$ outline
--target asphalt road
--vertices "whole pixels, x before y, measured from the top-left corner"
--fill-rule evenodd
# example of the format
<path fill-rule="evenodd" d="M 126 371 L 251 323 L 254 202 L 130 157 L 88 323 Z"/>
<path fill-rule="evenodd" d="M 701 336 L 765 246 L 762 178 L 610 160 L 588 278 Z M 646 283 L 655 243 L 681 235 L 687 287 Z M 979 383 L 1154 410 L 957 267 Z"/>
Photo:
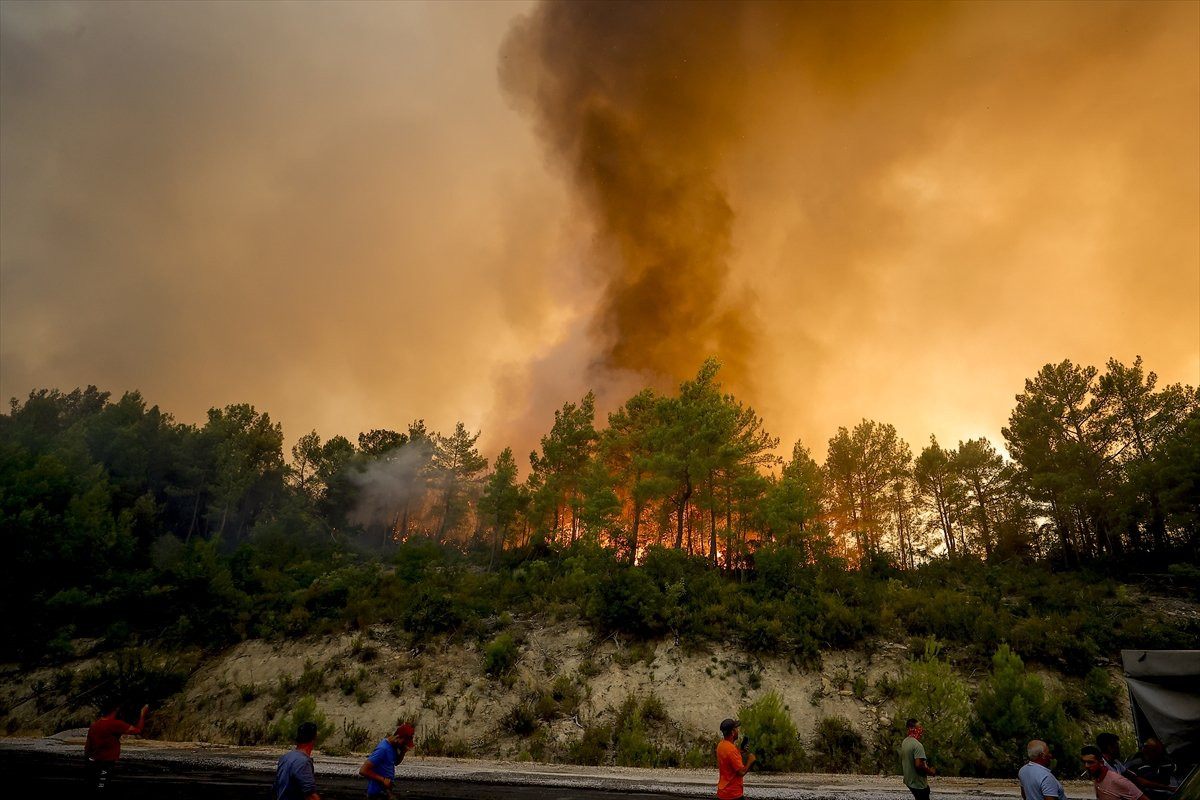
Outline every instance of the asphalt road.
<path fill-rule="evenodd" d="M 659 800 L 715 797 L 715 770 L 660 770 L 419 758 L 398 766 L 395 797 L 416 800 Z M 270 800 L 274 766 L 281 750 L 135 740 L 126 743 L 108 797 L 123 800 Z M 87 798 L 82 752 L 82 730 L 40 739 L 0 739 L 0 798 Z M 747 777 L 746 800 L 912 800 L 898 777 L 803 774 L 754 774 Z M 322 800 L 364 800 L 366 782 L 355 775 L 362 756 L 335 757 L 318 754 L 314 760 Z M 934 800 L 1020 800 L 1017 781 L 937 778 L 934 787 Z M 1066 785 L 1070 800 L 1093 800 L 1091 783 L 1071 781 Z"/>
<path fill-rule="evenodd" d="M 119 764 L 119 770 L 110 787 L 109 797 L 115 800 L 267 800 L 270 795 L 270 773 L 217 769 L 177 762 L 159 762 L 128 759 Z M 392 793 L 394 797 L 406 800 L 563 800 L 644 800 L 679 797 L 671 794 L 615 792 L 585 788 L 490 784 L 473 782 L 438 780 L 412 780 Z M 81 757 L 73 758 L 62 754 L 0 749 L 0 774 L 7 788 L 1 793 L 10 798 L 88 798 Z M 363 800 L 365 789 L 364 779 L 347 776 L 318 774 L 318 788 L 322 800 Z"/>

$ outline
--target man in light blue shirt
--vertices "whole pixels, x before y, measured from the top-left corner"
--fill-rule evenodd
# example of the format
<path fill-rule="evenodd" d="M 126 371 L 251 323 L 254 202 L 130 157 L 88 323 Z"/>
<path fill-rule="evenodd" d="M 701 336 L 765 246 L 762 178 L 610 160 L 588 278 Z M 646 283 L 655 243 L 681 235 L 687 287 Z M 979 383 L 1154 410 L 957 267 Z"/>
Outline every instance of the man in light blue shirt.
<path fill-rule="evenodd" d="M 296 747 L 280 758 L 277 763 L 277 770 L 273 788 L 275 800 L 320 800 L 317 790 L 311 754 L 314 748 L 318 730 L 316 723 L 304 722 L 299 726 L 296 738 Z"/>
<path fill-rule="evenodd" d="M 1065 790 L 1061 782 L 1056 779 L 1049 769 L 1052 759 L 1049 746 L 1042 740 L 1032 740 L 1027 744 L 1028 763 L 1019 770 L 1022 799 L 1027 800 L 1066 800 Z"/>

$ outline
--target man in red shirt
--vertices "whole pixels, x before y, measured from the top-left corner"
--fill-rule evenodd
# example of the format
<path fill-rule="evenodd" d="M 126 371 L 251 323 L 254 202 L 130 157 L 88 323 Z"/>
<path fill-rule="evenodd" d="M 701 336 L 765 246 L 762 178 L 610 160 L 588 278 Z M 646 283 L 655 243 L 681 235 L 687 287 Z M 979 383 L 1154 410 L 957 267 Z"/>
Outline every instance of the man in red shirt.
<path fill-rule="evenodd" d="M 719 726 L 724 739 L 717 744 L 716 755 L 719 774 L 717 792 L 717 800 L 743 800 L 743 777 L 757 758 L 752 752 L 743 763 L 741 752 L 735 743 L 741 724 L 735 719 L 726 719 Z"/>
<path fill-rule="evenodd" d="M 1104 762 L 1102 751 L 1097 746 L 1085 746 L 1081 752 L 1082 761 L 1093 781 L 1097 800 L 1148 800 L 1145 794 L 1129 780 L 1108 767 Z"/>
<path fill-rule="evenodd" d="M 142 732 L 149 706 L 143 706 L 137 724 L 132 726 L 119 718 L 120 705 L 94 722 L 89 727 L 84 749 L 89 775 L 89 782 L 93 790 L 99 792 L 106 789 L 114 767 L 119 757 L 121 748 L 120 737 L 128 734 L 137 735 Z"/>

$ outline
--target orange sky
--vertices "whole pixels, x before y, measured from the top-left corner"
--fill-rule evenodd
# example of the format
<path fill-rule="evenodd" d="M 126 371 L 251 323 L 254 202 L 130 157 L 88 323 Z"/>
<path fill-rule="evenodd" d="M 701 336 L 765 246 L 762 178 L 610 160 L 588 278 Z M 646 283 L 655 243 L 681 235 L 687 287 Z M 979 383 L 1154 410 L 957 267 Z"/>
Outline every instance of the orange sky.
<path fill-rule="evenodd" d="M 561 404 L 595 388 L 610 405 L 644 385 L 670 386 L 711 352 L 726 361 L 728 387 L 756 407 L 787 450 L 800 437 L 819 454 L 836 430 L 866 417 L 893 424 L 917 452 L 933 432 L 944 445 L 984 434 L 996 442 L 1023 382 L 1048 361 L 1144 360 L 1166 382 L 1200 383 L 1200 3 L 735 4 L 566 4 L 542 10 L 530 3 L 5 3 L 0 4 L 0 395 L 23 397 L 33 388 L 137 390 L 184 422 L 201 422 L 208 407 L 248 401 L 282 423 L 289 443 L 313 428 L 326 438 L 423 419 L 445 433 L 459 420 L 482 432 L 486 456 L 512 444 L 522 462 Z"/>

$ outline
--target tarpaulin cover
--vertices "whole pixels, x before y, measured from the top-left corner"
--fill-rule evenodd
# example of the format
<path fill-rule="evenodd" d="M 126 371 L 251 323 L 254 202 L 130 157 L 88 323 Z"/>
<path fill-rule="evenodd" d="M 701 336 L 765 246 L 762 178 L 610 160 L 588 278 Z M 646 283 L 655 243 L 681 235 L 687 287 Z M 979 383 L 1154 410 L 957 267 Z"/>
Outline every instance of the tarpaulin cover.
<path fill-rule="evenodd" d="M 1179 766 L 1200 762 L 1200 650 L 1176 651 L 1148 650 L 1122 650 L 1122 661 L 1133 708 L 1135 725 L 1139 742 L 1150 736 L 1158 737 Z"/>

